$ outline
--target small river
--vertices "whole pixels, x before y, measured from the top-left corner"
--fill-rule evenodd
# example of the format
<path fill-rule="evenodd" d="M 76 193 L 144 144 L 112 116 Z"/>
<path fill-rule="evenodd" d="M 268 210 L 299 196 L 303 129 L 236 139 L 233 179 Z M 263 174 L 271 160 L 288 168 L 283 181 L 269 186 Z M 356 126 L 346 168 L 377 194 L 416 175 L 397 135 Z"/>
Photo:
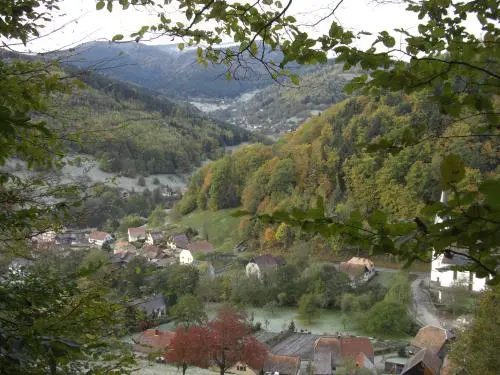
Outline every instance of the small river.
<path fill-rule="evenodd" d="M 314 334 L 335 334 L 339 332 L 346 334 L 357 335 L 362 335 L 363 332 L 355 330 L 344 324 L 344 320 L 350 317 L 340 312 L 323 310 L 310 324 L 299 319 L 297 308 L 277 308 L 272 312 L 266 309 L 250 307 L 246 309 L 247 313 L 254 318 L 254 322 L 260 322 L 263 330 L 274 332 L 279 332 L 287 329 L 289 324 L 293 320 L 298 331 L 303 330 L 307 330 Z M 216 315 L 218 309 L 220 308 L 221 304 L 211 303 L 206 305 L 206 311 L 209 319 L 213 319 Z M 164 329 L 175 329 L 175 323 L 171 322 L 163 325 L 159 326 Z"/>

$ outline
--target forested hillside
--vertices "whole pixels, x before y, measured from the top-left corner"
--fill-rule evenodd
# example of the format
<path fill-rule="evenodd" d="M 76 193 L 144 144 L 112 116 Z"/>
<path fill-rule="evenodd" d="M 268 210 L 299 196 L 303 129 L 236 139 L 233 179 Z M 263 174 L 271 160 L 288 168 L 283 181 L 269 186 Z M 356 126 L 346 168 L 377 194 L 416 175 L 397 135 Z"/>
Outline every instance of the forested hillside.
<path fill-rule="evenodd" d="M 195 210 L 218 210 L 224 208 L 240 206 L 252 213 L 267 213 L 277 210 L 287 210 L 293 207 L 304 209 L 313 206 L 317 196 L 324 196 L 329 215 L 338 215 L 339 219 L 346 218 L 355 209 L 365 215 L 378 208 L 383 210 L 396 219 L 412 220 L 422 210 L 424 202 L 440 197 L 439 167 L 443 156 L 452 153 L 460 155 L 466 163 L 466 178 L 460 183 L 462 189 L 474 189 L 485 174 L 498 173 L 497 159 L 498 143 L 486 137 L 469 137 L 472 121 L 477 122 L 477 117 L 463 121 L 454 121 L 440 114 L 434 106 L 426 102 L 423 96 L 408 96 L 400 93 L 380 94 L 374 93 L 370 96 L 353 97 L 335 105 L 307 122 L 296 131 L 285 136 L 273 146 L 251 145 L 214 163 L 206 165 L 193 175 L 187 192 L 177 208 L 182 214 Z M 363 144 L 382 142 L 383 137 L 403 141 L 413 135 L 418 134 L 420 142 L 399 152 L 381 155 L 364 151 Z M 417 132 L 424 123 L 427 130 L 421 134 Z"/>
<path fill-rule="evenodd" d="M 256 138 L 250 132 L 220 121 L 215 121 L 204 116 L 192 106 L 174 103 L 153 92 L 94 74 L 82 74 L 78 72 L 78 76 L 86 85 L 67 94 L 58 94 L 49 99 L 48 113 L 61 134 L 77 135 L 79 139 L 75 142 L 71 141 L 67 144 L 73 151 L 95 155 L 99 160 L 101 169 L 108 172 L 121 172 L 125 175 L 132 176 L 139 174 L 171 173 L 189 172 L 206 158 L 214 159 L 224 154 L 224 147 L 250 141 Z"/>
<path fill-rule="evenodd" d="M 342 65 L 331 60 L 316 70 L 304 73 L 300 77 L 300 85 L 283 85 L 275 84 L 259 91 L 248 101 L 238 101 L 226 108 L 213 113 L 214 117 L 225 119 L 236 125 L 255 130 L 261 133 L 269 135 L 276 135 L 295 129 L 307 119 L 318 114 L 346 97 L 343 91 L 344 85 L 355 76 L 356 71 L 344 72 Z"/>

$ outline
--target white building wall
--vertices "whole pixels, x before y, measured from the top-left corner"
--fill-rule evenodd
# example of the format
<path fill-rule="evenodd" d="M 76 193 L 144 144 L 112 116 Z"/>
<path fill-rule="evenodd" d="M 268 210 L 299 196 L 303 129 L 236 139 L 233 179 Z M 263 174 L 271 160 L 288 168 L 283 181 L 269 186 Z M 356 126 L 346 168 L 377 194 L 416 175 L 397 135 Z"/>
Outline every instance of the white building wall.
<path fill-rule="evenodd" d="M 442 265 L 443 254 L 442 254 L 432 261 L 431 270 L 431 281 L 438 283 L 441 287 L 445 288 L 454 286 L 456 284 L 463 284 L 470 285 L 471 281 L 471 272 L 467 271 L 452 271 L 454 270 L 439 271 L 440 267 L 445 267 L 450 265 Z M 482 291 L 486 288 L 486 278 L 477 278 L 473 272 L 472 274 L 472 290 L 477 292 Z"/>
<path fill-rule="evenodd" d="M 191 264 L 193 261 L 193 257 L 190 251 L 188 250 L 183 250 L 180 252 L 179 261 L 182 264 Z"/>
<path fill-rule="evenodd" d="M 260 278 L 260 270 L 257 264 L 251 262 L 246 265 L 246 276 L 249 277 L 252 275 L 256 276 Z"/>

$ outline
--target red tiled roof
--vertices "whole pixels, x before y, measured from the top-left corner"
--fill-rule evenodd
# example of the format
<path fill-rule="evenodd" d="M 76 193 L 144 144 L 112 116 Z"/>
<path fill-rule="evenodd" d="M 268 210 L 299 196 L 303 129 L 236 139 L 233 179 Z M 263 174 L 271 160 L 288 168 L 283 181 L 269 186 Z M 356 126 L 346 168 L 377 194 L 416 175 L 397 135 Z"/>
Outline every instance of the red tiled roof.
<path fill-rule="evenodd" d="M 448 338 L 448 333 L 445 329 L 438 327 L 429 325 L 420 329 L 414 339 L 412 340 L 411 345 L 422 349 L 426 348 L 431 349 L 434 353 L 438 353 L 446 342 Z"/>
<path fill-rule="evenodd" d="M 135 341 L 136 343 L 134 346 L 134 351 L 145 353 L 149 353 L 154 352 L 165 350 L 170 344 L 175 335 L 175 332 L 167 331 L 163 331 L 156 329 L 148 329 L 140 334 Z"/>
<path fill-rule="evenodd" d="M 366 266 L 370 267 L 374 267 L 374 263 L 370 259 L 357 257 L 352 257 L 347 263 L 349 264 Z"/>
<path fill-rule="evenodd" d="M 92 240 L 100 241 L 104 241 L 104 240 L 109 233 L 100 231 L 96 231 L 91 233 L 89 239 Z"/>
<path fill-rule="evenodd" d="M 142 227 L 137 227 L 139 228 L 128 228 L 128 233 L 134 235 L 145 235 L 146 231 L 146 228 Z"/>
<path fill-rule="evenodd" d="M 321 337 L 316 340 L 315 345 L 315 350 L 316 350 L 320 347 L 327 347 L 331 350 L 335 349 L 339 351 L 340 351 L 340 346 L 341 344 L 338 338 L 325 336 L 326 337 Z"/>
<path fill-rule="evenodd" d="M 189 244 L 187 247 L 190 252 L 194 254 L 195 253 L 207 253 L 212 252 L 215 250 L 212 244 L 205 240 L 201 240 L 203 241 L 198 241 L 194 243 Z"/>
<path fill-rule="evenodd" d="M 364 353 L 368 359 L 373 362 L 374 358 L 374 352 L 373 347 L 368 337 L 358 337 L 344 336 L 340 338 L 341 344 L 341 352 L 342 358 L 348 358 L 346 357 L 356 358 L 359 353 Z"/>

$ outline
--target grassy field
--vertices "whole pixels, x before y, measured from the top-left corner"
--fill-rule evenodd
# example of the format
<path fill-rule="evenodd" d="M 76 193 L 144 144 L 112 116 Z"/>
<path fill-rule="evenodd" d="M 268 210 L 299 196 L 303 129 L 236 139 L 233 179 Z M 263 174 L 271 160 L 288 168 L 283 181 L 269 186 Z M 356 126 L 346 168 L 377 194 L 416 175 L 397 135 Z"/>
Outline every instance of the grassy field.
<path fill-rule="evenodd" d="M 152 362 L 149 362 L 145 360 L 138 360 L 138 365 L 136 366 L 136 370 L 132 372 L 135 375 L 182 375 L 182 369 L 178 368 L 175 366 L 171 365 Z M 203 369 L 196 367 L 192 366 L 187 368 L 186 375 L 215 375 L 219 373 L 207 369 Z"/>
<path fill-rule="evenodd" d="M 189 227 L 196 229 L 201 235 L 207 235 L 208 239 L 214 246 L 218 250 L 224 252 L 231 252 L 235 244 L 244 239 L 240 230 L 240 222 L 246 219 L 232 217 L 231 214 L 237 210 L 233 209 L 227 209 L 214 212 L 208 211 L 196 211 L 184 216 L 176 222 L 177 226 L 186 228 Z"/>
<path fill-rule="evenodd" d="M 177 220 L 170 220 L 180 228 L 185 229 L 189 227 L 196 229 L 202 235 L 207 234 L 210 242 L 214 245 L 216 249 L 222 252 L 231 252 L 235 244 L 244 239 L 244 236 L 240 227 L 240 223 L 248 218 L 242 217 L 235 218 L 230 215 L 239 209 L 227 209 L 213 212 L 197 210 Z M 386 255 L 375 255 L 370 257 L 374 262 L 376 267 L 398 269 L 402 268 L 402 263 L 398 262 L 394 256 Z M 316 257 L 311 261 L 326 262 L 340 262 L 349 260 L 354 255 L 342 255 L 329 252 Z M 414 262 L 407 270 L 410 272 L 430 272 L 430 264 L 422 262 Z M 273 249 L 268 249 L 269 252 L 273 253 Z M 282 246 L 279 251 L 283 251 Z"/>

